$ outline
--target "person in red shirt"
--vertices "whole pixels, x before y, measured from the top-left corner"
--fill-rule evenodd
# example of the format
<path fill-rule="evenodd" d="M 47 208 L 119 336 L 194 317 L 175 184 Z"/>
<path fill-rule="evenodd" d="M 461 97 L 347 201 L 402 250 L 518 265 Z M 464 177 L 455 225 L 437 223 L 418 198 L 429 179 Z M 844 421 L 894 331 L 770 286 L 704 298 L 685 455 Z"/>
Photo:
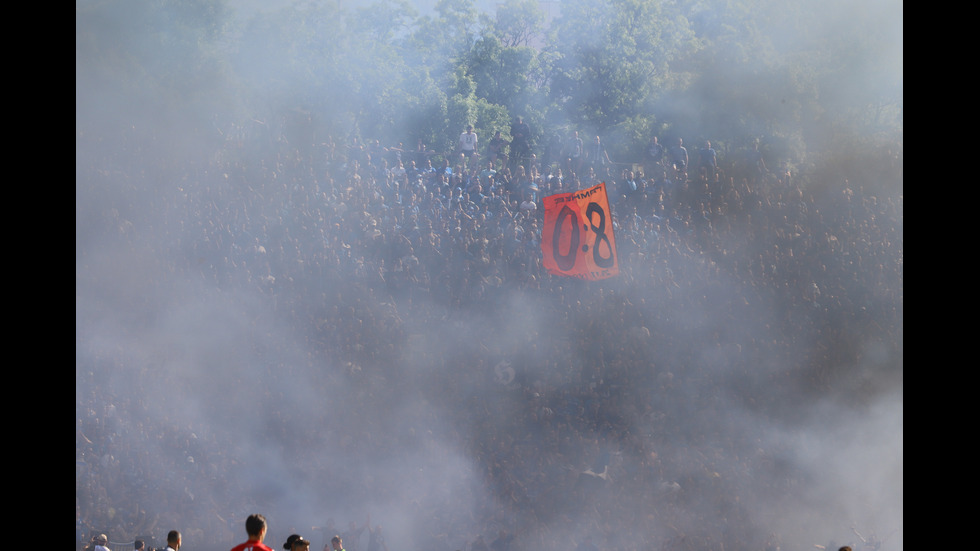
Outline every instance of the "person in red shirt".
<path fill-rule="evenodd" d="M 272 549 L 263 543 L 267 532 L 267 523 L 265 517 L 260 514 L 252 514 L 246 520 L 246 529 L 248 536 L 247 541 L 234 547 L 231 551 L 272 551 Z"/>

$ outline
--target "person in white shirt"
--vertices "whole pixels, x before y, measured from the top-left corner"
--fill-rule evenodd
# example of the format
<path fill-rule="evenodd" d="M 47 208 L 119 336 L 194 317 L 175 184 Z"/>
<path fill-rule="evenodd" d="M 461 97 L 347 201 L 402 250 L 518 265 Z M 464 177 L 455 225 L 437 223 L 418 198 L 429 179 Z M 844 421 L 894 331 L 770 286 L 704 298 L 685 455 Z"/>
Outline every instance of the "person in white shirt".
<path fill-rule="evenodd" d="M 466 131 L 461 134 L 459 138 L 459 148 L 462 154 L 468 159 L 477 153 L 478 141 L 478 136 L 473 130 L 473 126 L 467 124 Z"/>
<path fill-rule="evenodd" d="M 92 551 L 110 551 L 106 546 L 108 542 L 107 536 L 104 534 L 99 534 L 93 538 L 91 547 Z"/>
<path fill-rule="evenodd" d="M 529 212 L 533 212 L 537 210 L 537 205 L 530 191 L 522 191 L 522 200 L 519 207 L 521 211 Z"/>
<path fill-rule="evenodd" d="M 168 546 L 165 551 L 178 551 L 181 545 L 182 541 L 181 535 L 179 531 L 175 530 L 171 530 L 168 534 L 167 539 Z"/>

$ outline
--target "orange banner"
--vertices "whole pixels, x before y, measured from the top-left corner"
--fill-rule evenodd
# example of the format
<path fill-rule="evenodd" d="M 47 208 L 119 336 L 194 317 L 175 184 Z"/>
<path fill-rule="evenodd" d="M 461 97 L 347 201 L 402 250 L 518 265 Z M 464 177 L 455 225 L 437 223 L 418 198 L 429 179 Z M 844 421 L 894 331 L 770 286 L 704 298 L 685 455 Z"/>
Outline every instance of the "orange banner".
<path fill-rule="evenodd" d="M 543 265 L 552 274 L 590 280 L 601 280 L 618 275 L 619 271 L 611 213 L 604 182 L 589 189 L 548 196 L 543 199 L 544 209 L 544 221 L 541 244 L 543 255 Z"/>

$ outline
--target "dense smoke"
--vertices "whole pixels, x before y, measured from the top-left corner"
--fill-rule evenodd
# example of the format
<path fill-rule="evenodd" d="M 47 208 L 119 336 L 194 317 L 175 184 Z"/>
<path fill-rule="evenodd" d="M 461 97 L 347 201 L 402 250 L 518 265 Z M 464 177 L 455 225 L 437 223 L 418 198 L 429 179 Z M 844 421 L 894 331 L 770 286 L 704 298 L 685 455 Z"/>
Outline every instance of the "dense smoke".
<path fill-rule="evenodd" d="M 248 150 L 265 137 L 308 135 L 311 144 L 329 130 L 345 140 L 348 129 L 291 127 L 287 118 L 253 118 L 241 150 L 229 147 L 228 121 L 247 120 L 227 59 L 211 59 L 213 79 L 182 80 L 201 71 L 154 49 L 168 39 L 136 36 L 124 10 L 112 21 L 77 1 L 76 144 L 76 501 L 85 529 L 106 532 L 113 543 L 148 535 L 159 546 L 168 529 L 181 529 L 186 550 L 219 551 L 245 540 L 244 518 L 257 511 L 271 521 L 267 544 L 278 549 L 289 533 L 299 532 L 319 550 L 330 534 L 323 528 L 331 518 L 339 534 L 352 521 L 383 527 L 390 550 L 465 549 L 479 533 L 490 543 L 500 531 L 517 534 L 513 548 L 532 549 L 543 542 L 569 548 L 590 536 L 620 550 L 660 541 L 666 549 L 717 549 L 720 541 L 741 541 L 746 549 L 807 550 L 877 538 L 885 551 L 903 549 L 903 396 L 901 242 L 901 183 L 864 180 L 854 186 L 874 220 L 829 210 L 842 204 L 839 195 L 812 191 L 824 225 L 837 218 L 874 228 L 898 242 L 844 244 L 857 256 L 852 279 L 834 277 L 840 288 L 780 295 L 731 274 L 751 265 L 759 277 L 809 289 L 831 278 L 819 273 L 784 274 L 759 260 L 774 241 L 801 249 L 802 238 L 731 235 L 727 252 L 624 250 L 623 257 L 650 267 L 646 278 L 637 270 L 603 282 L 549 279 L 529 286 L 493 279 L 460 283 L 451 275 L 428 286 L 446 293 L 377 293 L 373 277 L 337 251 L 387 259 L 393 246 L 357 249 L 366 227 L 335 227 L 355 219 L 356 191 L 311 213 L 310 197 L 326 196 L 328 177 L 294 172 L 289 156 Z M 211 21 L 198 27 L 176 17 L 157 26 L 172 39 L 213 28 L 246 29 L 260 9 L 207 11 Z M 118 83 L 139 81 L 139 75 L 118 75 L 129 54 L 156 61 L 161 96 L 132 95 Z M 315 110 L 319 121 L 336 119 L 289 86 L 292 67 L 269 68 L 268 97 L 294 93 L 297 118 Z M 631 512 L 614 525 L 598 509 L 611 502 Z M 459 261 L 459 271 L 479 272 L 482 251 Z M 470 285 L 470 304 L 449 303 L 457 285 Z M 901 51 L 881 59 L 901 82 Z M 901 17 L 901 7 L 888 4 L 866 18 Z M 633 493 L 626 479 L 659 480 Z M 842 32 L 835 19 L 812 32 Z M 845 83 L 865 93 L 863 74 Z M 608 467 L 608 480 L 581 473 Z M 105 50 L 111 43 L 150 51 Z M 85 42 L 91 36 L 116 36 L 117 41 Z M 827 341 L 847 345 L 847 350 L 824 350 Z M 853 70 L 865 68 L 863 60 L 847 60 Z M 809 297 L 788 306 L 786 296 Z M 129 495 L 104 495 L 107 487 Z M 517 457 L 542 463 L 514 464 Z"/>

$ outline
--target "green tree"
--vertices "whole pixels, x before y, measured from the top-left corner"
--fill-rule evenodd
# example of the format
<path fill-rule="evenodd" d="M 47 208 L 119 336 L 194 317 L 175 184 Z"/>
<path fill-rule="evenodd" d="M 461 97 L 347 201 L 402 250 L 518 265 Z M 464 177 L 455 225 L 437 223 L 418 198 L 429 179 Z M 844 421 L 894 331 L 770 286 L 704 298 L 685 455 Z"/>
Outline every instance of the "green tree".
<path fill-rule="evenodd" d="M 392 130 L 396 135 L 406 137 L 408 147 L 414 148 L 418 141 L 431 145 L 444 143 L 448 125 L 449 99 L 441 85 L 425 71 L 419 71 L 414 79 L 406 79 L 404 93 L 396 103 L 400 106 L 399 117 Z"/>
<path fill-rule="evenodd" d="M 456 60 L 469 50 L 475 38 L 478 19 L 478 13 L 472 0 L 439 0 L 435 7 L 435 15 L 424 15 L 419 18 L 406 44 L 416 56 L 416 63 L 426 66 L 436 75 L 445 75 L 451 73 Z"/>
<path fill-rule="evenodd" d="M 242 106 L 241 93 L 235 85 L 233 72 L 225 61 L 224 43 L 227 6 L 223 0 L 152 0 L 134 3 L 121 0 L 107 0 L 100 2 L 80 2 L 76 4 L 76 120 L 79 130 L 114 133 L 121 128 L 162 138 L 173 136 L 175 150 L 182 148 L 191 153 L 202 151 L 202 140 L 220 139 L 211 122 L 212 113 L 236 111 Z"/>
<path fill-rule="evenodd" d="M 479 38 L 464 59 L 465 70 L 475 83 L 477 95 L 490 103 L 506 106 L 511 110 L 519 110 L 530 101 L 530 97 L 534 92 L 532 77 L 536 70 L 536 58 L 534 49 L 524 46 L 506 47 L 494 35 Z"/>
<path fill-rule="evenodd" d="M 363 7 L 356 8 L 350 22 L 353 34 L 370 38 L 377 43 L 394 46 L 412 31 L 419 13 L 408 0 L 377 0 L 371 4 Z"/>
<path fill-rule="evenodd" d="M 654 108 L 687 136 L 704 135 L 714 140 L 736 143 L 748 137 L 765 136 L 779 147 L 788 162 L 808 163 L 808 149 L 823 150 L 846 134 L 862 134 L 900 128 L 901 84 L 901 6 L 887 0 L 849 7 L 842 2 L 779 2 L 772 0 L 727 0 L 707 4 L 692 1 L 680 4 L 704 48 L 679 61 L 691 77 L 677 82 Z"/>
<path fill-rule="evenodd" d="M 697 42 L 686 19 L 669 5 L 659 1 L 627 0 L 572 0 L 562 4 L 562 15 L 556 22 L 557 34 L 556 59 L 550 81 L 550 98 L 568 113 L 571 124 L 603 133 L 626 120 L 650 104 L 662 91 L 670 76 L 670 63 L 676 57 L 697 47 Z"/>
<path fill-rule="evenodd" d="M 256 15 L 246 24 L 234 59 L 238 70 L 256 105 L 285 104 L 291 106 L 308 105 L 325 112 L 331 112 L 326 107 L 350 105 L 357 93 L 344 84 L 353 81 L 353 64 L 349 62 L 349 35 L 344 24 L 345 13 L 337 0 L 329 0 L 315 4 L 295 5 Z"/>
<path fill-rule="evenodd" d="M 508 0 L 498 5 L 494 18 L 485 15 L 481 18 L 483 22 L 482 36 L 493 36 L 498 39 L 503 48 L 526 47 L 532 47 L 537 45 L 544 35 L 544 24 L 545 14 L 537 0 Z"/>

